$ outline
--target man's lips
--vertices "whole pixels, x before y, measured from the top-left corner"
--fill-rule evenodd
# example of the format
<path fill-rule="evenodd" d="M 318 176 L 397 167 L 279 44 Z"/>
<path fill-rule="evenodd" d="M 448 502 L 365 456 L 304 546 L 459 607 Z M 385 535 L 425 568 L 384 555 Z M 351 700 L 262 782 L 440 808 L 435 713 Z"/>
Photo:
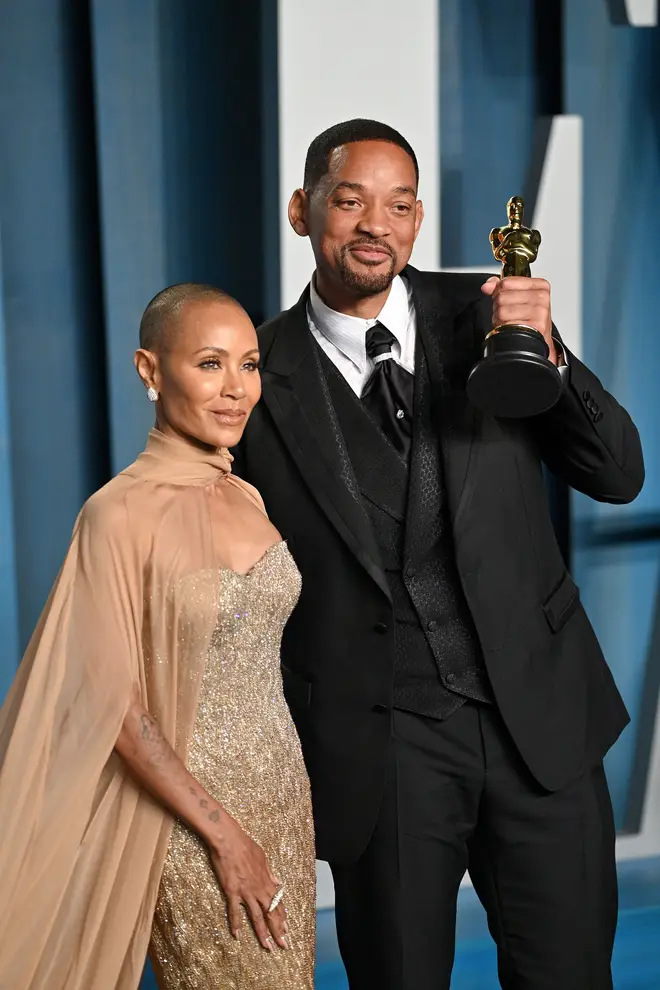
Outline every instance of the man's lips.
<path fill-rule="evenodd" d="M 359 260 L 374 263 L 380 263 L 392 257 L 391 253 L 382 247 L 371 245 L 361 244 L 350 248 L 351 253 L 356 256 Z"/>

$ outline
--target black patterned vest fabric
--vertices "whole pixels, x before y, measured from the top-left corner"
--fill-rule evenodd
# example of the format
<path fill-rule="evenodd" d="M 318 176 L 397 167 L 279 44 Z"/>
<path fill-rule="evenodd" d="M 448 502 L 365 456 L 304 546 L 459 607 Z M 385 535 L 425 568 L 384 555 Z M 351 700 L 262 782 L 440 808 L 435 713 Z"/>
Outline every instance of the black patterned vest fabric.
<path fill-rule="evenodd" d="M 323 354 L 321 360 L 335 412 L 352 466 L 366 514 L 371 522 L 392 596 L 395 624 L 395 668 L 393 702 L 395 707 L 441 719 L 447 718 L 468 699 L 490 703 L 492 695 L 475 629 L 463 595 L 454 559 L 450 528 L 446 519 L 436 530 L 437 540 L 425 550 L 425 567 L 418 573 L 405 565 L 406 519 L 410 481 L 409 466 L 394 449 L 331 361 Z M 414 600 L 432 603 L 433 619 L 427 619 Z M 437 457 L 437 485 L 441 484 L 439 451 Z"/>

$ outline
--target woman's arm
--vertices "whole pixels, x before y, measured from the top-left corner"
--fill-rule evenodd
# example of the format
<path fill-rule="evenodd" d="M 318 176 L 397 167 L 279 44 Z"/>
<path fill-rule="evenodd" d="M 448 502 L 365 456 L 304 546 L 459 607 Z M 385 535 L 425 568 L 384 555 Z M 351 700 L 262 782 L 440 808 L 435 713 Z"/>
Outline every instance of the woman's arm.
<path fill-rule="evenodd" d="M 188 771 L 163 735 L 156 721 L 138 701 L 133 701 L 126 715 L 115 748 L 127 765 L 134 778 L 160 802 L 196 832 L 208 846 L 213 867 L 228 900 L 230 926 L 237 939 L 242 918 L 241 905 L 245 905 L 260 942 L 266 949 L 273 950 L 272 935 L 281 947 L 287 948 L 285 913 L 282 905 L 268 915 L 268 908 L 279 884 L 272 874 L 263 851 L 240 827 L 218 802 L 205 791 Z"/>

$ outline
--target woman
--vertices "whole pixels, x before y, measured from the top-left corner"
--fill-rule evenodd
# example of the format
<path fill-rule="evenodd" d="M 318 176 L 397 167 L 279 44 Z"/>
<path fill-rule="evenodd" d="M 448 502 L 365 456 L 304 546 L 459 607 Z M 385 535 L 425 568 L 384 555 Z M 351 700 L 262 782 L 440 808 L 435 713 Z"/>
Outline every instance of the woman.
<path fill-rule="evenodd" d="M 282 630 L 299 594 L 299 573 L 254 490 L 231 475 L 228 448 L 236 444 L 260 392 L 257 340 L 253 325 L 239 305 L 214 288 L 187 284 L 164 290 L 146 307 L 135 364 L 157 414 L 144 454 L 84 505 L 67 557 L 0 716 L 0 988 L 20 990 L 136 990 L 151 934 L 150 953 L 161 989 L 309 990 L 313 987 L 314 855 L 309 789 L 298 741 L 283 695 L 278 664 Z"/>

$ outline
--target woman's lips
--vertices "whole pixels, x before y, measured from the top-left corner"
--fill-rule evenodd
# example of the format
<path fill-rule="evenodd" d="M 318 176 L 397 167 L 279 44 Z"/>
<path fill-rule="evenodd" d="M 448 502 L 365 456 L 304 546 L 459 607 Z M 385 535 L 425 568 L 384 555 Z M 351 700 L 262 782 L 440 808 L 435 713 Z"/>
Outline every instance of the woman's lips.
<path fill-rule="evenodd" d="M 240 423 L 245 419 L 246 413 L 242 410 L 217 410 L 213 412 L 214 416 L 221 422 L 232 427 Z"/>

